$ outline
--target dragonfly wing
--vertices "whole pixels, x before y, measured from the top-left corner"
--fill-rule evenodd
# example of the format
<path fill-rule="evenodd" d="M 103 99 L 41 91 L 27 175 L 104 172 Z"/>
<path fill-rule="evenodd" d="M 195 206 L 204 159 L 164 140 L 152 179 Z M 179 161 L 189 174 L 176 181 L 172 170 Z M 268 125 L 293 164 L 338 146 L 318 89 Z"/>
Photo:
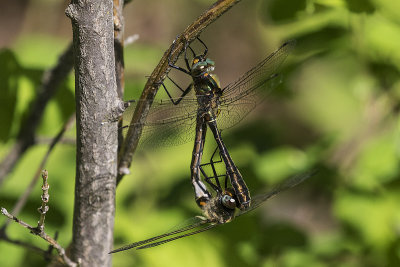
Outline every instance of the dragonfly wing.
<path fill-rule="evenodd" d="M 312 171 L 296 175 L 292 177 L 280 184 L 270 191 L 268 193 L 257 195 L 251 199 L 251 204 L 249 208 L 243 211 L 241 211 L 235 216 L 240 216 L 248 212 L 257 208 L 264 203 L 264 202 L 273 197 L 281 192 L 291 188 L 301 183 L 315 174 L 317 172 L 314 170 Z"/>
<path fill-rule="evenodd" d="M 188 142 L 194 139 L 195 130 L 196 124 L 196 116 L 194 115 L 190 117 L 180 118 L 176 118 L 176 120 L 164 121 L 166 122 L 145 125 L 142 133 L 143 137 L 139 144 L 142 146 L 156 147 L 163 146 L 174 146 L 183 144 Z"/>
<path fill-rule="evenodd" d="M 181 238 L 197 234 L 211 229 L 219 225 L 220 224 L 208 222 L 206 226 L 191 232 L 190 232 L 180 235 L 173 237 L 160 241 L 152 243 L 137 247 L 137 249 L 143 249 L 155 247 Z"/>
<path fill-rule="evenodd" d="M 261 101 L 275 88 L 281 83 L 281 77 L 279 74 L 280 69 L 289 52 L 295 47 L 295 41 L 289 41 L 284 44 L 277 50 L 270 55 L 253 68 L 243 75 L 236 81 L 223 89 L 223 94 L 221 98 L 221 109 L 219 122 L 221 129 L 228 128 L 239 122 Z M 258 90 L 263 94 L 257 94 Z"/>
<path fill-rule="evenodd" d="M 128 107 L 123 116 L 123 124 L 124 132 L 128 131 L 129 127 L 143 127 L 142 133 L 142 137 L 140 142 L 140 146 L 145 145 L 156 146 L 172 146 L 185 143 L 193 139 L 194 133 L 195 123 L 197 115 L 197 100 L 193 98 L 186 99 L 183 99 L 178 105 L 174 105 L 170 100 L 160 100 L 153 102 L 145 122 L 131 124 L 131 119 L 137 106 L 141 102 L 135 102 Z"/>
<path fill-rule="evenodd" d="M 256 104 L 262 100 L 258 97 L 254 97 L 249 95 L 244 98 L 234 101 L 227 101 L 223 102 L 220 106 L 220 111 L 217 117 L 217 124 L 220 130 L 228 129 L 232 127 L 238 123 L 250 112 L 258 105 Z"/>
<path fill-rule="evenodd" d="M 267 97 L 267 92 L 271 92 L 281 81 L 281 75 L 276 75 L 267 82 L 261 88 L 267 88 L 263 90 L 264 95 L 257 94 L 257 91 L 249 91 L 245 93 L 239 95 L 235 95 L 230 98 L 223 97 L 221 103 L 220 108 L 220 112 L 217 118 L 217 122 L 221 130 L 230 128 L 238 123 L 245 117 L 261 102 Z"/>
<path fill-rule="evenodd" d="M 201 216 L 197 216 L 187 220 L 182 224 L 181 223 L 179 228 L 167 232 L 167 233 L 160 235 L 144 240 L 136 242 L 130 244 L 114 250 L 108 253 L 110 254 L 126 250 L 133 248 L 142 249 L 146 246 L 153 247 L 187 236 L 195 234 L 195 232 L 199 232 L 199 230 L 204 229 L 204 227 L 200 229 L 193 231 L 193 232 L 183 233 L 193 229 L 197 228 L 210 223 L 207 219 Z M 185 233 L 181 235 L 178 234 Z M 164 240 L 158 241 L 160 239 Z"/>
<path fill-rule="evenodd" d="M 238 95 L 245 94 L 249 92 L 253 91 L 258 88 L 273 77 L 278 73 L 284 61 L 288 55 L 290 51 L 294 48 L 296 42 L 293 40 L 285 43 L 277 50 L 271 54 L 253 68 L 240 77 L 238 80 L 231 84 L 230 84 L 223 89 L 223 93 L 227 95 Z"/>
<path fill-rule="evenodd" d="M 190 229 L 193 227 L 197 227 L 200 225 L 202 225 L 208 222 L 207 218 L 206 218 L 202 216 L 198 215 L 185 220 L 179 223 L 171 228 L 167 230 L 167 233 L 181 232 L 181 230 L 189 227 Z"/>
<path fill-rule="evenodd" d="M 155 100 L 151 103 L 149 111 L 145 121 L 152 123 L 156 123 L 157 121 L 161 121 L 172 118 L 192 112 L 197 109 L 197 99 L 193 97 L 188 97 L 183 99 L 182 99 L 180 103 L 176 105 L 173 104 L 170 99 Z M 132 101 L 127 109 L 123 112 L 123 124 L 127 125 L 131 124 L 131 120 L 134 114 L 136 107 L 140 105 L 148 104 L 149 100 L 142 100 L 138 101 L 134 100 L 130 100 Z"/>

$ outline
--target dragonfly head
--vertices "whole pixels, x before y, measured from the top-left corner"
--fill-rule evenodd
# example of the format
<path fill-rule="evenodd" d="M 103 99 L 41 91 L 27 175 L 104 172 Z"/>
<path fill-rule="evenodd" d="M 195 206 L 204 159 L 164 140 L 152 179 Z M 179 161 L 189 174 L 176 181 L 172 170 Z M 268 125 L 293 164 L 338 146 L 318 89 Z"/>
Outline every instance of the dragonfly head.
<path fill-rule="evenodd" d="M 220 200 L 222 205 L 226 208 L 233 210 L 237 207 L 237 202 L 234 196 L 233 192 L 230 192 L 232 191 L 228 189 L 221 195 Z"/>
<path fill-rule="evenodd" d="M 204 216 L 210 221 L 218 224 L 222 224 L 227 223 L 233 220 L 235 216 L 237 205 L 237 201 L 231 191 L 228 189 L 223 192 L 217 192 L 217 195 L 213 197 L 206 202 L 204 206 L 201 207 L 203 211 Z"/>
<path fill-rule="evenodd" d="M 236 200 L 232 197 L 228 195 L 223 195 L 221 198 L 221 202 L 223 206 L 229 209 L 235 209 L 236 207 Z"/>
<path fill-rule="evenodd" d="M 215 67 L 215 62 L 208 58 L 204 58 L 203 54 L 199 56 L 197 56 L 193 59 L 191 69 L 192 76 L 200 76 L 210 72 L 214 71 Z"/>

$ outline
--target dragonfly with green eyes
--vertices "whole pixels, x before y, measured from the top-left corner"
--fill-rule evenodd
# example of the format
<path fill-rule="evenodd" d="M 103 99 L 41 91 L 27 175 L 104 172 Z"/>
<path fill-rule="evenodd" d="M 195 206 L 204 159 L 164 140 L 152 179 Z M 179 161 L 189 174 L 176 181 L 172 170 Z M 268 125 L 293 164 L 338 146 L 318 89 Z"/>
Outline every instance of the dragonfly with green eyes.
<path fill-rule="evenodd" d="M 241 121 L 263 98 L 262 96 L 277 86 L 281 82 L 279 71 L 288 54 L 294 47 L 295 41 L 286 42 L 281 47 L 235 81 L 222 89 L 216 75 L 212 73 L 215 67 L 214 62 L 207 57 L 208 48 L 202 40 L 198 38 L 197 39 L 204 47 L 203 53 L 197 55 L 189 44 L 185 44 L 184 57 L 186 68 L 174 65 L 169 57 L 169 66 L 190 76 L 193 80 L 185 90 L 171 79 L 172 83 L 181 91 L 181 95 L 176 98 L 172 97 L 165 85 L 161 84 L 169 96 L 169 100 L 154 101 L 147 117 L 146 122 L 127 125 L 124 127 L 141 127 L 144 138 L 141 142 L 162 145 L 174 145 L 184 143 L 192 139 L 194 133 L 195 139 L 191 164 L 191 180 L 195 193 L 196 202 L 203 210 L 213 198 L 202 181 L 200 168 L 207 129 L 210 129 L 217 143 L 222 160 L 226 168 L 226 174 L 231 185 L 231 190 L 237 200 L 235 204 L 239 209 L 244 211 L 251 208 L 251 199 L 249 190 L 240 172 L 233 161 L 221 137 L 221 130 L 229 128 Z M 124 113 L 124 121 L 130 121 L 137 103 L 133 103 Z M 190 50 L 193 56 L 190 62 L 187 53 Z"/>

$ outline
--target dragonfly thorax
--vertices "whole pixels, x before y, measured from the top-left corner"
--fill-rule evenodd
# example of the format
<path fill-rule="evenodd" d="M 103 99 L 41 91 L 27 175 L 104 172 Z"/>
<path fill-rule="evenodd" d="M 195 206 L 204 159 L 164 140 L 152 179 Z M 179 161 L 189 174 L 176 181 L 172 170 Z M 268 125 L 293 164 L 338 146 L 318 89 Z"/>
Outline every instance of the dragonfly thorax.
<path fill-rule="evenodd" d="M 204 214 L 210 221 L 221 224 L 231 222 L 234 218 L 237 205 L 235 199 L 230 192 L 225 191 L 223 194 L 219 194 L 211 199 L 202 207 Z"/>
<path fill-rule="evenodd" d="M 219 95 L 214 95 L 212 91 L 210 94 L 197 96 L 199 107 L 198 111 L 200 116 L 205 119 L 205 121 L 209 122 L 215 120 L 218 116 L 220 112 L 220 106 Z"/>
<path fill-rule="evenodd" d="M 195 91 L 197 96 L 202 95 L 208 95 L 211 97 L 218 97 L 222 95 L 222 89 L 221 91 L 219 80 L 217 76 L 213 74 L 209 73 L 204 73 L 203 75 L 195 77 L 191 77 L 193 78 L 193 83 Z"/>

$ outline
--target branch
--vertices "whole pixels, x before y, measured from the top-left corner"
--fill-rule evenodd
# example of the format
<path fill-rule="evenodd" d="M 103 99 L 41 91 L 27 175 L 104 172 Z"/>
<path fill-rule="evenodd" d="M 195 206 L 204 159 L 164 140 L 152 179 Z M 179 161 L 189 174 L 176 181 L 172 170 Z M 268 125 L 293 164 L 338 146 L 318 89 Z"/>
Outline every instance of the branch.
<path fill-rule="evenodd" d="M 114 44 L 113 0 L 72 0 L 66 10 L 66 14 L 71 20 L 73 31 L 73 40 L 75 64 L 75 88 L 77 120 L 76 174 L 73 225 L 73 234 L 71 250 L 71 258 L 76 261 L 81 260 L 83 266 L 111 266 L 112 261 L 107 252 L 112 249 L 115 205 L 115 182 L 117 174 L 118 127 L 117 122 L 102 124 L 103 120 L 119 108 L 122 102 L 119 98 L 117 89 Z"/>
<path fill-rule="evenodd" d="M 60 257 L 64 260 L 65 264 L 72 267 L 76 267 L 77 264 L 70 260 L 66 254 L 64 249 L 57 242 L 57 241 L 44 232 L 44 224 L 45 216 L 48 210 L 48 206 L 47 205 L 49 197 L 48 192 L 49 184 L 48 186 L 47 179 L 48 175 L 47 171 L 43 171 L 42 176 L 43 180 L 43 184 L 42 188 L 43 192 L 42 199 L 42 206 L 38 209 L 41 215 L 37 227 L 33 227 L 25 222 L 10 214 L 5 208 L 1 207 L 1 213 L 10 219 L 19 224 L 30 231 L 31 233 L 40 237 L 49 243 L 53 247 L 56 249 Z M 37 250 L 35 247 L 32 246 L 29 248 Z M 22 242 L 15 241 L 12 243 L 20 243 Z M 39 251 L 41 252 L 48 253 L 47 251 Z"/>
<path fill-rule="evenodd" d="M 37 228 L 41 230 L 39 231 L 43 231 L 44 229 L 44 223 L 46 214 L 49 209 L 49 208 L 47 205 L 49 198 L 48 189 L 49 191 L 49 185 L 47 181 L 48 177 L 48 173 L 45 169 L 42 173 L 43 182 L 42 189 L 43 193 L 41 197 L 42 201 L 42 204 L 40 208 L 38 208 L 38 210 L 40 214 L 40 219 L 39 219 Z"/>
<path fill-rule="evenodd" d="M 0 165 L 0 186 L 8 173 L 10 173 L 21 156 L 27 149 L 35 143 L 35 131 L 39 124 L 48 101 L 51 99 L 61 84 L 69 74 L 73 65 L 72 46 L 71 43 L 60 57 L 56 65 L 44 73 L 42 77 L 42 84 L 38 94 L 27 119 L 22 125 L 18 134 L 16 142 L 9 152 L 3 159 Z"/>
<path fill-rule="evenodd" d="M 145 86 L 133 116 L 130 124 L 136 127 L 129 127 L 128 132 L 120 151 L 119 156 L 118 172 L 117 183 L 119 183 L 125 174 L 129 174 L 129 169 L 132 159 L 133 154 L 137 147 L 142 130 L 141 126 L 146 119 L 150 107 L 158 90 L 159 86 L 165 78 L 169 70 L 168 61 L 169 54 L 171 55 L 172 63 L 176 62 L 180 54 L 182 53 L 186 43 L 192 41 L 209 25 L 234 5 L 241 0 L 219 0 L 201 15 L 189 26 L 185 29 L 183 33 L 176 38 L 175 43 L 164 54 L 159 63 L 150 76 Z"/>
<path fill-rule="evenodd" d="M 49 249 L 47 250 L 42 249 L 29 243 L 23 241 L 17 240 L 12 239 L 7 236 L 5 232 L 0 232 L 0 239 L 4 241 L 24 248 L 32 251 L 36 253 L 40 254 L 44 257 L 46 261 L 55 261 L 64 265 L 65 265 L 65 260 L 58 255 L 52 255 L 51 252 L 54 247 L 51 245 L 49 245 Z M 51 266 L 59 266 L 57 265 L 48 265 Z M 71 265 L 69 266 L 73 266 L 75 265 Z"/>
<path fill-rule="evenodd" d="M 23 221 L 12 215 L 4 208 L 2 206 L 1 211 L 1 213 L 10 219 L 14 221 L 30 231 L 31 233 L 40 237 L 46 241 L 57 250 L 60 257 L 64 260 L 65 264 L 72 267 L 76 267 L 78 263 L 75 263 L 69 259 L 65 252 L 64 248 L 61 247 L 53 238 L 48 235 L 43 231 L 40 231 L 40 229 L 33 227 Z M 45 254 L 48 251 L 44 251 Z M 21 242 L 17 242 L 15 243 L 19 243 Z"/>

